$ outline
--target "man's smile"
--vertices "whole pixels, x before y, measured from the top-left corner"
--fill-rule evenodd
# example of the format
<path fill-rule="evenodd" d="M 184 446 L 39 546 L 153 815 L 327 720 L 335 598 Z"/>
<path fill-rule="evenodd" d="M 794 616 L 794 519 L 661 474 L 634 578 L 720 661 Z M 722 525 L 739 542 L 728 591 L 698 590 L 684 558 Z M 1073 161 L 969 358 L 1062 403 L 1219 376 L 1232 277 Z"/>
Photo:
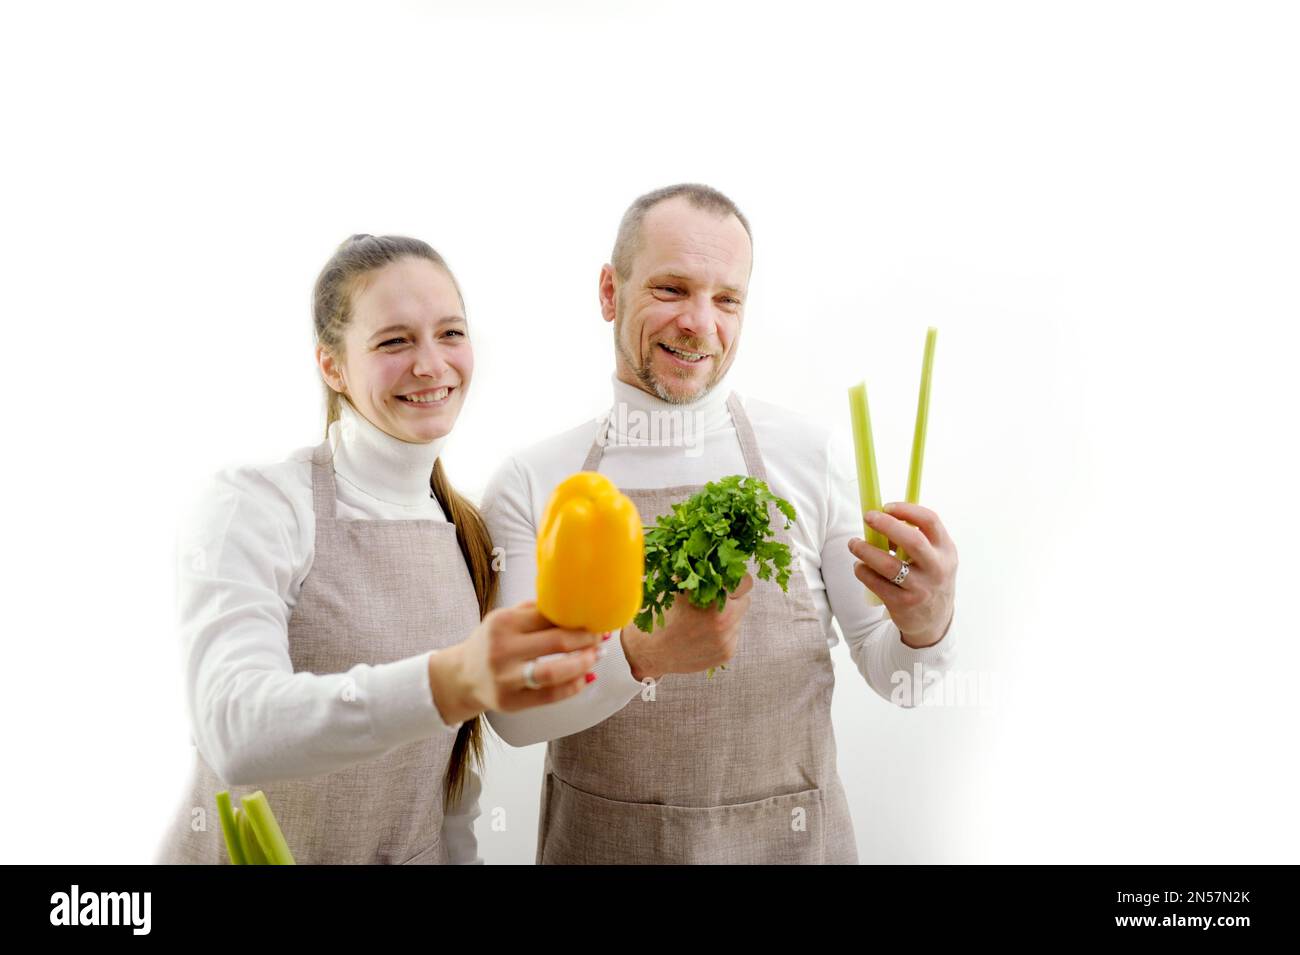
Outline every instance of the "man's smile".
<path fill-rule="evenodd" d="M 707 353 L 697 352 L 673 347 L 661 342 L 657 345 L 671 356 L 683 362 L 690 364 L 697 364 L 713 356 Z"/>

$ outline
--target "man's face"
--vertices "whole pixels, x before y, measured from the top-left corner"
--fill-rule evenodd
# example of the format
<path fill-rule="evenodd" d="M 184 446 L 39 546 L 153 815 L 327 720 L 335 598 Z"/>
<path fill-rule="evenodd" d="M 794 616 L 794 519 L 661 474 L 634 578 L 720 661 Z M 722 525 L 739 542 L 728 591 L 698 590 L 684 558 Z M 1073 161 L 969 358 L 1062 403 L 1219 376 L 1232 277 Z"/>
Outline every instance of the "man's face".
<path fill-rule="evenodd" d="M 738 344 L 752 259 L 750 239 L 739 219 L 699 209 L 680 196 L 654 206 L 642 221 L 642 244 L 626 279 L 620 281 L 610 265 L 602 269 L 600 294 L 605 319 L 614 321 L 618 378 L 666 401 L 685 404 L 703 396 L 726 374 Z"/>

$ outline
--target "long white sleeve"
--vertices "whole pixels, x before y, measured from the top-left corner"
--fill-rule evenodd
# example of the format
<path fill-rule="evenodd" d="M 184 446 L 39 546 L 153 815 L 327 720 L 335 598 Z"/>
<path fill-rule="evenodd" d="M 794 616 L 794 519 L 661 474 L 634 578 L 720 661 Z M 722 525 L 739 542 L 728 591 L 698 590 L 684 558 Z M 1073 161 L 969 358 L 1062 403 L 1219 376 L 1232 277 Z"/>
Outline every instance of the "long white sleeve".
<path fill-rule="evenodd" d="M 938 644 L 922 649 L 908 647 L 883 607 L 867 604 L 865 588 L 852 572 L 855 559 L 847 548 L 848 540 L 863 533 L 857 505 L 856 479 L 827 427 L 762 400 L 742 399 L 763 455 L 772 491 L 794 504 L 799 518 L 791 529 L 793 547 L 830 646 L 838 640 L 832 620 L 838 621 L 856 665 L 876 694 L 900 705 L 913 705 L 910 697 L 896 693 L 895 673 L 915 674 L 919 664 L 926 681 L 952 667 L 954 641 L 951 629 Z M 718 388 L 697 405 L 675 407 L 674 412 L 694 415 L 693 446 L 647 443 L 615 429 L 636 414 L 662 412 L 662 407 L 636 388 L 614 380 L 615 408 L 631 408 L 631 412 L 610 415 L 599 471 L 621 487 L 662 487 L 700 484 L 746 470 L 733 423 L 725 406 L 726 388 Z M 513 455 L 495 474 L 484 496 L 483 512 L 496 546 L 503 549 L 499 603 L 505 605 L 535 598 L 537 523 L 553 488 L 580 467 L 600 426 L 595 419 Z M 510 714 L 489 713 L 493 728 L 513 745 L 524 745 L 581 731 L 620 710 L 642 687 L 632 677 L 619 640 L 609 640 L 605 657 L 596 666 L 597 680 L 581 694 L 559 703 Z"/>
<path fill-rule="evenodd" d="M 603 654 L 593 669 L 597 679 L 576 696 L 550 704 L 512 713 L 490 712 L 486 715 L 494 730 L 511 745 L 523 746 L 569 735 L 597 724 L 623 707 L 643 688 L 632 676 L 618 636 L 603 643 Z M 497 606 L 509 606 L 536 598 L 536 523 L 534 502 L 541 490 L 531 484 L 513 457 L 499 468 L 484 493 L 481 510 L 495 547 L 500 548 Z"/>
<path fill-rule="evenodd" d="M 178 533 L 178 606 L 187 699 L 194 745 L 210 766 L 230 784 L 308 777 L 329 772 L 381 755 L 396 746 L 438 734 L 454 735 L 459 727 L 444 724 L 428 684 L 428 652 L 378 666 L 358 666 L 342 674 L 293 673 L 288 650 L 288 621 L 314 559 L 315 521 L 312 506 L 310 446 L 277 463 L 259 468 L 238 468 L 223 472 L 210 481 Z M 428 491 L 428 475 L 444 441 L 414 447 L 382 433 L 344 403 L 341 417 L 329 430 L 335 457 L 338 518 L 348 520 L 447 519 Z M 480 779 L 471 773 L 459 804 L 447 807 L 441 831 L 451 863 L 480 863 L 473 826 L 479 812 Z"/>
<path fill-rule="evenodd" d="M 433 701 L 427 674 L 429 653 L 382 665 L 359 665 L 339 674 L 293 673 L 288 641 L 290 598 L 308 572 L 294 543 L 300 536 L 303 513 L 255 469 L 243 469 L 217 475 L 182 529 L 179 544 L 178 609 L 191 722 L 197 748 L 218 775 L 232 785 L 308 777 L 334 771 L 436 733 L 455 734 L 457 727 L 445 725 Z"/>

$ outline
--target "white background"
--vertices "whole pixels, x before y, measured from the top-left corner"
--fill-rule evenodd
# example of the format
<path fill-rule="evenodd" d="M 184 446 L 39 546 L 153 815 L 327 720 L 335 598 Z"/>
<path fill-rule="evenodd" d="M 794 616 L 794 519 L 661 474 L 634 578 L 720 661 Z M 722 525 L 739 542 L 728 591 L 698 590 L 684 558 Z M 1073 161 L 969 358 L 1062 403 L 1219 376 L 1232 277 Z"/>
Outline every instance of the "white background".
<path fill-rule="evenodd" d="M 444 252 L 465 290 L 478 363 L 470 400 L 444 457 L 455 482 L 474 495 L 506 452 L 595 415 L 607 400 L 613 349 L 596 307 L 596 282 L 624 206 L 640 192 L 679 181 L 706 181 L 734 197 L 755 226 L 755 270 L 734 388 L 847 425 L 846 386 L 867 379 L 887 501 L 902 497 L 924 328 L 939 330 L 923 501 L 939 512 L 959 546 L 960 668 L 996 678 L 998 693 L 978 706 L 899 709 L 872 695 L 838 646 L 835 732 L 864 862 L 1296 862 L 1295 390 L 1300 248 L 1297 16 L 1286 3 L 795 4 L 46 4 L 7 9 L 0 27 L 3 369 L 4 804 L 10 813 L 3 862 L 148 862 L 185 787 L 190 757 L 173 620 L 173 535 L 201 477 L 229 463 L 273 461 L 320 439 L 324 413 L 311 355 L 309 287 L 334 246 L 353 231 L 413 233 Z M 487 862 L 532 861 L 542 747 L 517 750 L 493 748 L 478 835 Z M 495 807 L 505 809 L 505 832 L 487 826 Z"/>

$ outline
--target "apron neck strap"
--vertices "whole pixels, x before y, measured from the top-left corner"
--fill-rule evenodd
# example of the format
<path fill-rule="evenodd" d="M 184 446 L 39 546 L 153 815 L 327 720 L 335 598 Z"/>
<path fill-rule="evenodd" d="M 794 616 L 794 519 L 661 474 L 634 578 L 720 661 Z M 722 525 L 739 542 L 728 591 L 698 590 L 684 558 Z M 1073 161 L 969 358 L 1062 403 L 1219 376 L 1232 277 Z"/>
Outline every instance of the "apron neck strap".
<path fill-rule="evenodd" d="M 737 394 L 733 391 L 727 399 L 727 406 L 731 414 L 747 470 L 749 475 L 768 484 L 767 473 L 753 428 Z"/>
<path fill-rule="evenodd" d="M 767 475 L 765 467 L 752 426 L 735 391 L 729 394 L 726 404 L 733 421 L 747 471 L 749 475 L 767 483 Z M 581 471 L 597 471 L 602 457 L 612 411 L 600 420 L 595 437 L 583 463 Z"/>
<path fill-rule="evenodd" d="M 593 472 L 597 471 L 603 452 L 604 439 L 607 434 L 611 415 L 607 414 L 599 419 L 595 436 L 580 470 Z"/>
<path fill-rule="evenodd" d="M 314 449 L 312 457 L 312 488 L 314 516 L 318 519 L 334 519 L 336 515 L 336 489 L 332 459 L 333 455 L 330 443 L 328 439 Z"/>

